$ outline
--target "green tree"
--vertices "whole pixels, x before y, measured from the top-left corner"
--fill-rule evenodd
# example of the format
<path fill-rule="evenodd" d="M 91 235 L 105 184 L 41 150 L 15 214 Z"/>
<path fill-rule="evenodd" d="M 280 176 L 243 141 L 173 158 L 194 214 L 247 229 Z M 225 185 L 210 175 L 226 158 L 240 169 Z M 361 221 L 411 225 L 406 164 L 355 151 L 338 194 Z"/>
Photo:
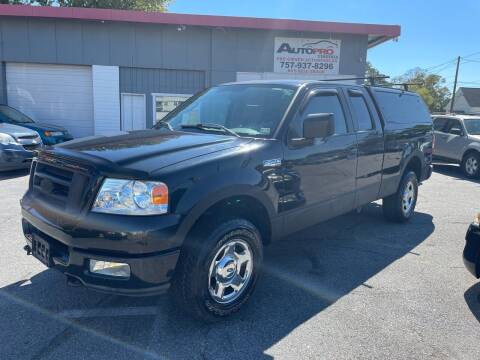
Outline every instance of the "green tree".
<path fill-rule="evenodd" d="M 394 79 L 394 83 L 405 83 L 416 84 L 409 86 L 409 90 L 417 92 L 423 99 L 431 112 L 443 112 L 451 97 L 451 92 L 445 85 L 445 79 L 439 75 L 435 74 L 430 74 L 426 71 L 420 68 L 416 68 L 409 71 L 403 75 Z"/>
<path fill-rule="evenodd" d="M 367 60 L 366 66 L 365 77 L 370 78 L 376 78 L 374 82 L 378 85 L 385 86 L 391 85 L 390 84 L 387 79 L 383 79 L 381 78 L 386 76 L 386 75 L 382 73 L 377 69 L 368 61 Z M 369 80 L 365 80 L 367 81 L 364 83 L 370 84 Z"/>
<path fill-rule="evenodd" d="M 170 0 L 0 0 L 3 3 L 20 3 L 34 5 L 49 6 L 72 7 L 78 7 L 95 8 L 135 10 L 152 11 L 160 11 L 162 12 L 166 11 Z"/>

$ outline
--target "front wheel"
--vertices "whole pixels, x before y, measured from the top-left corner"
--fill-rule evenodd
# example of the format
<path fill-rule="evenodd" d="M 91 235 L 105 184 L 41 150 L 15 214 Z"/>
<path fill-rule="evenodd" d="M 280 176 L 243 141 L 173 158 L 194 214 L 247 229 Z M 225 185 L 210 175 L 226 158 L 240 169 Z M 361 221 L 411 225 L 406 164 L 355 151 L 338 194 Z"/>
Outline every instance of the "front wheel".
<path fill-rule="evenodd" d="M 470 178 L 474 178 L 479 176 L 480 168 L 480 155 L 474 152 L 470 152 L 469 154 L 465 155 L 462 161 L 461 166 L 463 172 L 466 176 Z"/>
<path fill-rule="evenodd" d="M 386 218 L 391 221 L 398 222 L 406 222 L 411 218 L 414 212 L 417 200 L 418 192 L 418 181 L 416 175 L 413 171 L 407 171 L 402 178 L 400 185 L 396 193 L 383 199 L 383 211 Z"/>
<path fill-rule="evenodd" d="M 173 285 L 175 296 L 179 304 L 188 312 L 195 317 L 205 321 L 214 321 L 238 311 L 247 300 L 253 291 L 259 275 L 263 257 L 262 243 L 260 234 L 256 227 L 248 221 L 241 219 L 235 219 L 221 223 L 205 238 L 200 237 L 194 241 L 196 245 L 184 250 L 179 261 Z"/>

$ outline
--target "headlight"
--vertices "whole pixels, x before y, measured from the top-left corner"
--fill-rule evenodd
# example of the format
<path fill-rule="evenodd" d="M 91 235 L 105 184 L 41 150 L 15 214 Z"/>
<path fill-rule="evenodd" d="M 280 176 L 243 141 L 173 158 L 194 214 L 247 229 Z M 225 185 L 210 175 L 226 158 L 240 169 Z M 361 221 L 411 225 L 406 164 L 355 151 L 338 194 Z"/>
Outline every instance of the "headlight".
<path fill-rule="evenodd" d="M 162 182 L 127 180 L 119 179 L 105 179 L 100 190 L 91 211 L 104 213 L 130 215 L 153 215 L 168 213 L 168 187 Z"/>
<path fill-rule="evenodd" d="M 60 131 L 45 131 L 44 133 L 46 137 L 60 136 L 64 135 L 64 133 Z"/>
<path fill-rule="evenodd" d="M 18 144 L 17 142 L 11 135 L 3 133 L 0 133 L 0 144 L 5 145 L 14 144 Z"/>

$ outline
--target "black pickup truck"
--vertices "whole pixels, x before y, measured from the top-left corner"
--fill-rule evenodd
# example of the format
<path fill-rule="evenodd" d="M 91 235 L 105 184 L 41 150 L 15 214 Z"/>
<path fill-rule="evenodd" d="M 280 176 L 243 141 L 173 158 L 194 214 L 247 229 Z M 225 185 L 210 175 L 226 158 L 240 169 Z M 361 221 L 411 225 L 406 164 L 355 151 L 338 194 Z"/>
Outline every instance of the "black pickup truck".
<path fill-rule="evenodd" d="M 47 265 L 63 272 L 70 283 L 101 291 L 129 295 L 155 295 L 171 287 L 179 303 L 191 314 L 210 321 L 237 311 L 251 295 L 260 273 L 264 246 L 299 230 L 381 199 L 387 219 L 403 222 L 413 216 L 420 182 L 430 177 L 433 140 L 432 123 L 427 108 L 419 96 L 410 92 L 385 88 L 316 81 L 260 81 L 227 84 L 210 88 L 194 96 L 169 114 L 151 130 L 72 141 L 40 152 L 31 167 L 29 189 L 21 201 L 24 234 L 27 242 L 25 250 Z"/>

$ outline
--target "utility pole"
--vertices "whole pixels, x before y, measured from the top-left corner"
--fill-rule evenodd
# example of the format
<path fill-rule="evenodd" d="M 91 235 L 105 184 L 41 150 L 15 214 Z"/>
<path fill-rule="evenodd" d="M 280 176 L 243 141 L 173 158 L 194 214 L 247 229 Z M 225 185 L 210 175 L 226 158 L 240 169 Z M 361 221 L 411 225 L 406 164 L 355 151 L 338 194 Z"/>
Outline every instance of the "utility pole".
<path fill-rule="evenodd" d="M 457 61 L 455 77 L 453 91 L 452 98 L 450 104 L 450 113 L 453 113 L 454 106 L 455 100 L 455 96 L 457 85 L 458 76 L 460 61 L 461 57 L 459 56 L 458 55 Z"/>

